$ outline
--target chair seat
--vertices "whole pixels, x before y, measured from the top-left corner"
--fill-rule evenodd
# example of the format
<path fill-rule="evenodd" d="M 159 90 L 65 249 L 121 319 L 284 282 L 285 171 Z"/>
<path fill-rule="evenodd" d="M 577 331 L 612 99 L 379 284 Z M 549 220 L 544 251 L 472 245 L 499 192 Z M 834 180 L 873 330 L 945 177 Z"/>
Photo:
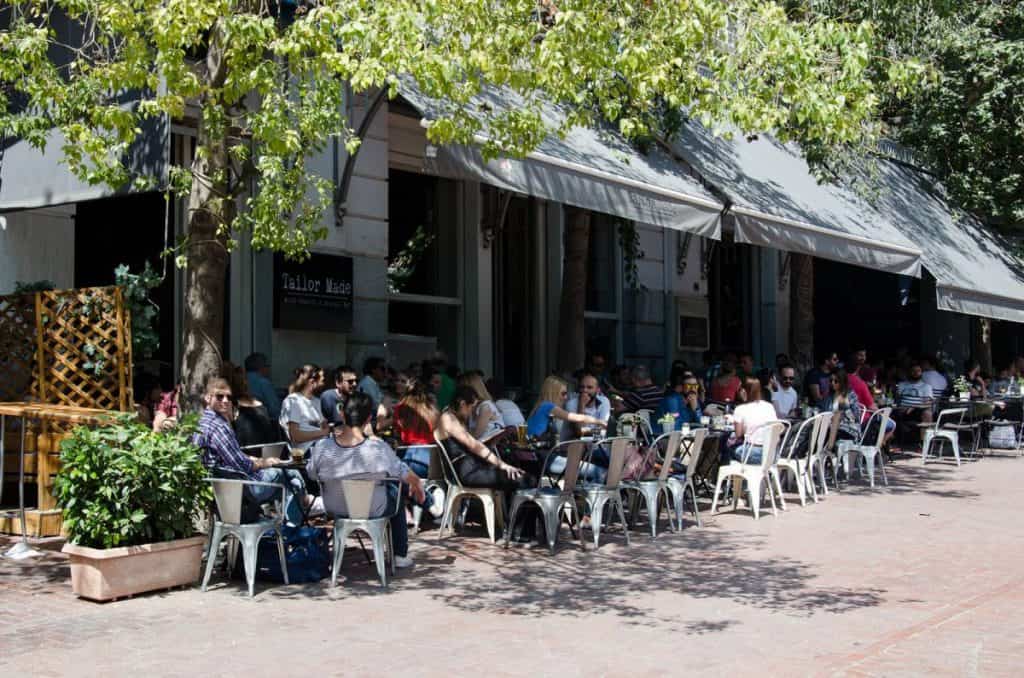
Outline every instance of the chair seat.
<path fill-rule="evenodd" d="M 523 489 L 517 490 L 515 496 L 518 497 L 528 498 L 539 497 L 555 497 L 572 494 L 561 489 L 562 488 L 551 486 L 553 487 L 547 487 Z"/>

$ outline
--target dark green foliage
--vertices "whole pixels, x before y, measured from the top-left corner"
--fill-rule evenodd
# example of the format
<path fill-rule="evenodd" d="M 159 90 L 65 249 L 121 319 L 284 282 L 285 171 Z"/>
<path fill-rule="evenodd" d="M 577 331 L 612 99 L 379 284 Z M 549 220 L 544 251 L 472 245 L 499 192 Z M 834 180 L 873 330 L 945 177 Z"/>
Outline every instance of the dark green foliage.
<path fill-rule="evenodd" d="M 172 431 L 157 433 L 138 423 L 133 414 L 124 414 L 109 425 L 97 427 L 79 426 L 61 445 L 62 468 L 56 479 L 54 491 L 59 505 L 63 510 L 64 525 L 71 543 L 97 548 L 137 545 L 189 537 L 194 533 L 194 520 L 209 502 L 211 497 L 199 451 L 189 440 L 195 427 L 195 418 L 187 419 Z"/>

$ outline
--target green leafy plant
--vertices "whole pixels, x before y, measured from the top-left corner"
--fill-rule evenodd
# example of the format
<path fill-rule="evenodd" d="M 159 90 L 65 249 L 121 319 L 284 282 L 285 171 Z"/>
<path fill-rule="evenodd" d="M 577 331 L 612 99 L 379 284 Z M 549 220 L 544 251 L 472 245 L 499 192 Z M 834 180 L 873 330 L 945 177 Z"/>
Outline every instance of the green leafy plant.
<path fill-rule="evenodd" d="M 422 259 L 424 254 L 436 237 L 432 234 L 428 234 L 420 224 L 405 247 L 392 259 L 388 261 L 387 275 L 390 292 L 397 293 L 402 291 L 414 273 L 417 265 Z"/>
<path fill-rule="evenodd" d="M 638 290 L 643 287 L 640 283 L 637 263 L 638 259 L 643 258 L 644 254 L 640 246 L 640 238 L 634 222 L 626 220 L 618 220 L 617 225 L 618 236 L 623 258 L 623 269 L 624 281 L 630 290 Z"/>
<path fill-rule="evenodd" d="M 79 426 L 61 445 L 62 468 L 55 481 L 55 495 L 63 513 L 64 525 L 71 543 L 97 548 L 128 546 L 186 538 L 194 533 L 194 520 L 212 498 L 198 449 L 191 441 L 191 434 L 195 429 L 195 417 L 188 417 L 173 431 L 157 433 L 138 423 L 133 414 L 124 414 L 114 418 L 110 424 L 97 427 Z"/>
<path fill-rule="evenodd" d="M 56 284 L 49 280 L 41 280 L 37 281 L 31 282 L 16 281 L 13 294 L 28 294 L 43 291 L 48 291 L 56 288 Z"/>
<path fill-rule="evenodd" d="M 159 347 L 159 336 L 157 324 L 160 308 L 151 300 L 150 293 L 163 282 L 163 276 L 153 270 L 147 260 L 141 273 L 132 273 L 127 265 L 121 264 L 114 270 L 115 284 L 122 288 L 125 307 L 130 313 L 132 329 L 132 340 L 133 358 L 137 360 L 149 358 Z"/>

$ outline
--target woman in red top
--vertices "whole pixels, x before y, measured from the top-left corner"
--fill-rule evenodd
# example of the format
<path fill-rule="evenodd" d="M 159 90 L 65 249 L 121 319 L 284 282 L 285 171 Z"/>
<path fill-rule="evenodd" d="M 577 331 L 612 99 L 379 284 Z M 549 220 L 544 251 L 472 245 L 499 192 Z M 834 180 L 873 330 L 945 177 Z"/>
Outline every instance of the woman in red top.
<path fill-rule="evenodd" d="M 431 399 L 425 384 L 417 379 L 410 377 L 407 382 L 405 395 L 393 410 L 394 430 L 402 446 L 407 449 L 398 451 L 406 464 L 420 477 L 426 478 L 430 459 L 430 448 L 436 444 L 433 434 L 439 414 Z"/>
<path fill-rule="evenodd" d="M 721 374 L 713 380 L 710 386 L 710 401 L 732 403 L 738 399 L 743 400 L 743 394 L 741 394 L 741 382 L 739 378 L 736 374 L 734 364 L 723 360 L 721 367 Z"/>

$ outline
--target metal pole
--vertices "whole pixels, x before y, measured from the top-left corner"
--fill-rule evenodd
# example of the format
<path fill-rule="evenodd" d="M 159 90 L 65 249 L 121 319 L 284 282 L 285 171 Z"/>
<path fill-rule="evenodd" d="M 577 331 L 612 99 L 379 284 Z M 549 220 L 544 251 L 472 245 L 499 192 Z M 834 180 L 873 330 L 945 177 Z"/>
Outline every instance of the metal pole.
<path fill-rule="evenodd" d="M 26 424 L 26 417 L 22 413 L 21 422 L 21 441 L 19 471 L 19 509 L 21 521 L 21 540 L 5 552 L 5 556 L 12 559 L 24 559 L 41 555 L 43 554 L 29 545 L 27 537 L 27 529 L 26 512 L 24 498 L 24 479 Z"/>

